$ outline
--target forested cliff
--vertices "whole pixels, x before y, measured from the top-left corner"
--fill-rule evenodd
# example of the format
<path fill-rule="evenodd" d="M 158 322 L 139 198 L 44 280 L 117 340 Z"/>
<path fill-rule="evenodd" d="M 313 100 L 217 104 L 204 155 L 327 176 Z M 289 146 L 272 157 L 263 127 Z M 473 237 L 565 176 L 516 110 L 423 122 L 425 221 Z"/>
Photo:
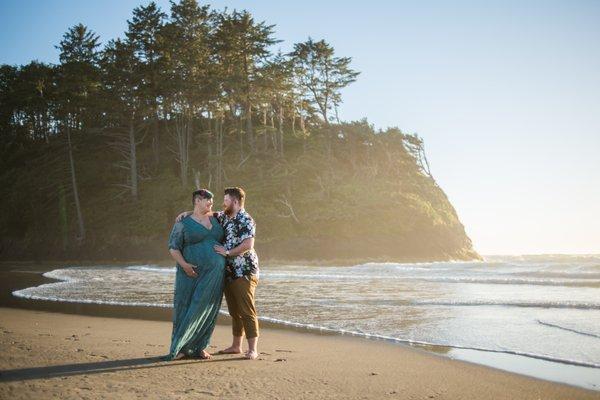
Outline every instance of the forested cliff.
<path fill-rule="evenodd" d="M 257 250 L 263 259 L 300 260 L 437 260 L 478 258 L 452 205 L 430 173 L 421 138 L 394 128 L 376 131 L 366 120 L 347 122 L 338 120 L 342 89 L 360 77 L 351 67 L 351 57 L 339 57 L 325 40 L 296 43 L 289 54 L 275 53 L 274 26 L 255 21 L 247 11 L 217 11 L 189 0 L 172 3 L 168 15 L 153 3 L 135 8 L 124 37 L 101 45 L 100 38 L 82 23 L 69 28 L 58 45 L 60 64 L 35 62 L 21 66 L 0 65 L 0 207 L 1 257 L 35 259 L 167 259 L 166 239 L 178 212 L 191 208 L 191 191 L 203 186 L 217 193 L 215 205 L 219 208 L 224 186 L 242 186 L 248 194 L 246 208 L 257 221 Z"/>

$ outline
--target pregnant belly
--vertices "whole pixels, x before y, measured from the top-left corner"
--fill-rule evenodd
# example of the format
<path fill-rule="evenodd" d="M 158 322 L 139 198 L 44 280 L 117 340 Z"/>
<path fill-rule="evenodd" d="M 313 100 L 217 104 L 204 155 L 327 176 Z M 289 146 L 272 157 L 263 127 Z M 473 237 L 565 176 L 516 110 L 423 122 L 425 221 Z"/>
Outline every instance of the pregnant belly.
<path fill-rule="evenodd" d="M 215 252 L 213 246 L 218 243 L 215 241 L 205 241 L 189 245 L 184 247 L 183 256 L 186 261 L 203 269 L 206 268 L 224 268 L 225 262 L 225 258 Z"/>

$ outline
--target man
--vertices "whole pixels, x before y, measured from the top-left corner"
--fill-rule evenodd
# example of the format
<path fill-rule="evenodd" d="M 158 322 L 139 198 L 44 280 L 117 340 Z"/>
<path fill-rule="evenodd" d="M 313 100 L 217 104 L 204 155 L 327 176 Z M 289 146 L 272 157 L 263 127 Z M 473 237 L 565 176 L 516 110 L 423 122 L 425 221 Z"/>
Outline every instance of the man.
<path fill-rule="evenodd" d="M 225 246 L 214 245 L 214 251 L 226 257 L 225 286 L 224 292 L 230 315 L 232 319 L 232 328 L 233 340 L 231 346 L 218 352 L 222 354 L 241 354 L 244 333 L 248 342 L 248 349 L 245 354 L 245 358 L 253 360 L 258 357 L 258 348 L 259 326 L 255 303 L 255 291 L 259 278 L 259 271 L 258 258 L 254 248 L 254 242 L 256 226 L 254 221 L 244 208 L 246 195 L 243 189 L 238 187 L 230 187 L 225 189 L 224 194 L 223 211 L 213 214 L 225 230 Z M 178 215 L 178 220 L 188 215 L 189 211 Z"/>

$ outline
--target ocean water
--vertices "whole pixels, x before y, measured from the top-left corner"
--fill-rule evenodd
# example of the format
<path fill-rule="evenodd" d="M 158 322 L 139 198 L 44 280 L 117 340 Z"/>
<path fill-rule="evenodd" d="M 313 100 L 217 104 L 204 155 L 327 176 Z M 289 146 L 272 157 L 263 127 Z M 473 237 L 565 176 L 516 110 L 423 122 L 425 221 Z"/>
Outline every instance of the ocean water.
<path fill-rule="evenodd" d="M 415 344 L 448 346 L 457 349 L 469 349 L 510 354 L 592 368 L 600 368 L 600 255 L 488 256 L 484 262 L 372 263 L 353 266 L 307 266 L 297 265 L 263 266 L 257 293 L 257 306 L 262 319 L 287 325 Z M 17 291 L 13 295 L 25 298 L 72 302 L 144 306 L 171 307 L 175 268 L 155 265 L 137 265 L 60 267 L 43 275 L 59 281 Z"/>

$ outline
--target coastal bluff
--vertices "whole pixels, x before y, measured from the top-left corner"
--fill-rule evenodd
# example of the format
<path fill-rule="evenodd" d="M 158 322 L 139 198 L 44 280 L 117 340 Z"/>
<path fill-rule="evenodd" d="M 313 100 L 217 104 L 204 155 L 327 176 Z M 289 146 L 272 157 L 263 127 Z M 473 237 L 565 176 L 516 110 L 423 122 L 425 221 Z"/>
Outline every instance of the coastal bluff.
<path fill-rule="evenodd" d="M 14 153 L 3 161 L 0 227 L 1 231 L 0 254 L 1 259 L 68 259 L 113 260 L 168 259 L 166 243 L 176 215 L 191 208 L 191 192 L 197 187 L 206 187 L 215 192 L 215 209 L 220 210 L 223 186 L 242 186 L 248 194 L 246 208 L 258 223 L 256 247 L 262 260 L 359 262 L 368 260 L 405 261 L 480 260 L 454 208 L 429 171 L 421 138 L 393 128 L 378 132 L 364 120 L 334 125 L 313 131 L 309 137 L 285 133 L 285 154 L 269 151 L 268 145 L 240 159 L 237 149 L 225 149 L 219 166 L 222 176 L 215 176 L 215 158 L 199 132 L 190 146 L 190 167 L 193 172 L 183 184 L 167 144 L 162 150 L 161 163 L 154 168 L 151 147 L 145 143 L 139 146 L 137 161 L 140 166 L 140 180 L 137 199 L 131 198 L 122 187 L 127 178 L 119 167 L 119 154 L 111 149 L 107 136 L 82 133 L 74 137 L 74 162 L 76 166 L 82 219 L 85 223 L 85 239 L 79 237 L 64 141 L 59 138 Z"/>

